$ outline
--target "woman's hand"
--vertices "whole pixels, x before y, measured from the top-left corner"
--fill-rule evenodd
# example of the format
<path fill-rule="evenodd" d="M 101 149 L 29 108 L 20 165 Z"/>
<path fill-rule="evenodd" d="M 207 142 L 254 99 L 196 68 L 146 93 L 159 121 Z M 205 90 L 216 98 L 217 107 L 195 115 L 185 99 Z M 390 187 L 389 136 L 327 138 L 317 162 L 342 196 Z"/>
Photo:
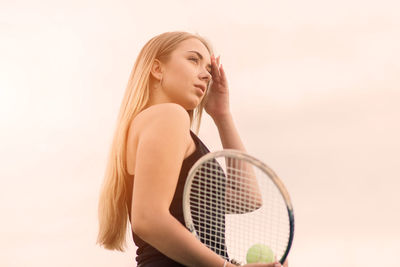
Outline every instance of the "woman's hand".
<path fill-rule="evenodd" d="M 214 121 L 219 119 L 225 116 L 230 114 L 229 101 L 229 95 L 228 84 L 224 70 L 221 64 L 220 67 L 220 56 L 218 56 L 216 60 L 213 54 L 211 57 L 211 71 L 212 79 L 210 82 L 209 90 L 205 100 L 205 109 L 208 114 L 214 119 Z"/>
<path fill-rule="evenodd" d="M 269 263 L 254 263 L 242 265 L 245 267 L 288 267 L 288 260 L 287 258 L 282 266 L 279 261 L 278 262 L 275 256 L 275 262 Z M 229 267 L 234 267 L 234 265 L 229 265 Z"/>
<path fill-rule="evenodd" d="M 268 264 L 262 263 L 258 263 L 246 264 L 243 266 L 248 267 L 279 267 L 283 266 L 284 267 L 288 267 L 288 261 L 287 258 L 283 265 L 280 264 L 280 262 L 276 261 L 272 263 L 266 263 Z"/>

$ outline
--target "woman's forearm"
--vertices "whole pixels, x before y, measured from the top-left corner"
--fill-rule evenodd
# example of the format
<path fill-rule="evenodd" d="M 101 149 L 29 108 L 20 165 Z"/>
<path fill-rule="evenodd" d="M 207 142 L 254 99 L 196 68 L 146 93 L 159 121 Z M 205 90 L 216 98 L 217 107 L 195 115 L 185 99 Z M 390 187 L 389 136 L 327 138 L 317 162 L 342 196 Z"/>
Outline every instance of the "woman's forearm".
<path fill-rule="evenodd" d="M 136 234 L 140 236 L 145 241 L 170 258 L 186 266 L 222 267 L 224 264 L 224 259 L 209 249 L 191 234 L 181 223 L 168 213 L 163 216 L 146 220 L 146 224 L 136 230 Z"/>
<path fill-rule="evenodd" d="M 223 148 L 226 149 L 236 149 L 242 151 L 246 151 L 244 146 L 241 140 L 238 132 L 236 128 L 231 114 L 228 114 L 218 118 L 213 119 L 218 129 L 219 134 Z"/>
<path fill-rule="evenodd" d="M 254 170 L 252 166 L 244 161 L 239 162 L 229 160 L 227 163 L 227 181 L 230 186 L 227 190 L 227 201 L 228 213 L 234 213 L 232 214 L 249 212 L 262 206 L 262 202 L 261 193 L 260 193 Z M 238 132 L 236 128 L 231 114 L 230 113 L 221 117 L 214 119 L 214 121 L 218 129 L 222 145 L 224 149 L 234 149 L 246 152 L 246 150 L 241 140 Z M 237 183 L 242 184 L 241 189 L 238 193 L 235 188 Z M 245 202 L 243 199 L 243 193 L 245 193 Z M 240 209 L 235 208 L 240 206 Z"/>

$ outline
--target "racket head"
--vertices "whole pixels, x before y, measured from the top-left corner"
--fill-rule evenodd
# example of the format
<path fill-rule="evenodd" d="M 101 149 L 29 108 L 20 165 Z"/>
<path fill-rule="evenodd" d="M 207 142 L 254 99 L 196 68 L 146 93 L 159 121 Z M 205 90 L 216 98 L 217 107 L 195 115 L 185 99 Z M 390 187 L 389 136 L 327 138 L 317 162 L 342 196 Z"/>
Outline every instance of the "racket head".
<path fill-rule="evenodd" d="M 242 151 L 231 149 L 226 149 L 220 151 L 212 152 L 203 156 L 193 165 L 188 174 L 183 194 L 183 213 L 186 226 L 195 236 L 212 250 L 228 260 L 242 264 L 246 262 L 247 252 L 252 245 L 262 244 L 271 248 L 274 254 L 279 260 L 283 264 L 287 257 L 293 241 L 294 231 L 294 214 L 291 199 L 284 185 L 274 171 L 264 163 L 256 158 Z"/>

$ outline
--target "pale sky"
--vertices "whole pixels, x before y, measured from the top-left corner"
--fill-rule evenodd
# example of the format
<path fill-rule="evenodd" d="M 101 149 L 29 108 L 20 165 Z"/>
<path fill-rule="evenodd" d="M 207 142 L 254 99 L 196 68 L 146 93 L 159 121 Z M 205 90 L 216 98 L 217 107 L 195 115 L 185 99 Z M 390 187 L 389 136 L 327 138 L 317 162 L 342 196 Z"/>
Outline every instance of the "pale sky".
<path fill-rule="evenodd" d="M 231 99 L 231 109 L 238 129 L 248 152 L 264 161 L 276 171 L 286 185 L 293 201 L 296 224 L 294 242 L 289 258 L 289 266 L 314 267 L 347 267 L 398 266 L 397 254 L 400 249 L 400 197 L 397 191 L 400 186 L 400 21 L 398 1 L 362 1 L 358 0 L 318 1 L 183 1 L 90 1 L 86 0 L 56 1 L 19 1 L 1 0 L 0 7 L 0 208 L 2 214 L 0 222 L 0 266 L 10 267 L 35 266 L 98 266 L 135 266 L 135 247 L 128 233 L 129 248 L 125 253 L 108 251 L 95 244 L 98 227 L 97 218 L 97 203 L 117 114 L 128 78 L 139 50 L 153 36 L 166 31 L 183 30 L 200 34 L 210 40 L 227 73 Z M 212 152 L 221 149 L 217 130 L 209 117 L 205 114 L 199 136 Z"/>

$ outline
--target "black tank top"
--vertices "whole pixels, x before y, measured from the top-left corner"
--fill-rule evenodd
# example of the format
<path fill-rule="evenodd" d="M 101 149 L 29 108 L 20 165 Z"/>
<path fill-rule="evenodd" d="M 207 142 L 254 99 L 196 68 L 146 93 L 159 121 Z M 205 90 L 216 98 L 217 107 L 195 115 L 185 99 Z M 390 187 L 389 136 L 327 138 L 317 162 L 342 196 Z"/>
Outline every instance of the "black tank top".
<path fill-rule="evenodd" d="M 191 130 L 190 133 L 196 145 L 196 149 L 193 153 L 183 160 L 175 193 L 170 206 L 170 212 L 181 224 L 185 226 L 183 214 L 182 201 L 184 187 L 189 170 L 198 159 L 211 151 L 207 148 L 204 144 Z M 137 247 L 136 255 L 136 261 L 138 266 L 149 267 L 163 266 L 164 267 L 182 267 L 183 265 L 169 258 L 147 243 L 138 236 L 132 231 L 132 234 L 134 242 Z M 227 259 L 228 259 L 227 251 L 225 246 L 224 246 L 217 249 L 216 253 Z M 225 220 L 224 216 L 219 216 L 222 217 L 217 220 L 221 222 L 220 227 L 225 228 Z M 219 242 L 225 243 L 225 236 L 217 237 Z M 131 200 L 131 196 L 128 197 L 128 202 Z M 128 203 L 129 208 L 131 203 Z"/>

